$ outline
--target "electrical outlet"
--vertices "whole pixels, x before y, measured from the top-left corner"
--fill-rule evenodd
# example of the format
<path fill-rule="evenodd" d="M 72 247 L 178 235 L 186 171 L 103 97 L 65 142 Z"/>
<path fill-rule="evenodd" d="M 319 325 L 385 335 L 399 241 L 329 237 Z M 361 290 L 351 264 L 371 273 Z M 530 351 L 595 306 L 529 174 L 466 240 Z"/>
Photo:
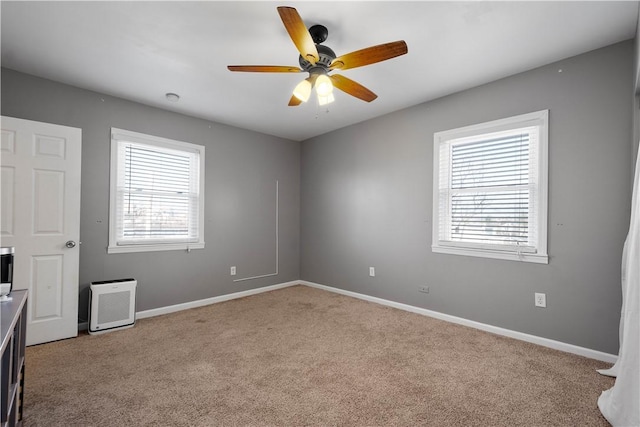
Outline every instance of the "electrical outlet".
<path fill-rule="evenodd" d="M 375 268 L 373 267 L 369 267 L 369 276 L 371 277 L 375 277 Z"/>
<path fill-rule="evenodd" d="M 535 306 L 538 307 L 546 307 L 546 294 L 544 293 L 535 293 Z"/>
<path fill-rule="evenodd" d="M 424 293 L 429 293 L 429 286 L 421 286 L 418 288 L 419 292 Z"/>
<path fill-rule="evenodd" d="M 231 276 L 235 276 L 236 274 L 236 266 L 231 266 L 230 269 L 230 274 Z"/>

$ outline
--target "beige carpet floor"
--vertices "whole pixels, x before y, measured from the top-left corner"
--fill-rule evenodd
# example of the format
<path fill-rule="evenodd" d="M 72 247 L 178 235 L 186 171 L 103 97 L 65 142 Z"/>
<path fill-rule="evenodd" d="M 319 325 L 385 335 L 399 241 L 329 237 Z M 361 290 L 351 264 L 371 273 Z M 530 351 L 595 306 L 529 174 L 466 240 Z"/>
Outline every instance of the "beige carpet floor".
<path fill-rule="evenodd" d="M 608 364 L 305 286 L 293 287 L 158 317 L 139 320 L 133 328 L 96 336 L 83 335 L 72 339 L 27 348 L 24 426 L 113 426 L 164 425 L 219 426 L 249 425 L 434 426 L 607 426 L 596 405 L 599 394 L 613 385 L 613 380 L 595 372 Z"/>

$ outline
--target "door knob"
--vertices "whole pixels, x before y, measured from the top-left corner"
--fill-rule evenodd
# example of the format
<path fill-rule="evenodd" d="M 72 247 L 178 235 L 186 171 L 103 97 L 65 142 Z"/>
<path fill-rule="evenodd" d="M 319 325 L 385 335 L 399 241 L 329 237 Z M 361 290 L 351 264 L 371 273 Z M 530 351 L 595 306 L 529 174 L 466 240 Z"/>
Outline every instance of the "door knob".
<path fill-rule="evenodd" d="M 76 246 L 76 242 L 71 240 L 70 240 L 66 242 L 65 245 L 68 248 L 74 248 Z"/>

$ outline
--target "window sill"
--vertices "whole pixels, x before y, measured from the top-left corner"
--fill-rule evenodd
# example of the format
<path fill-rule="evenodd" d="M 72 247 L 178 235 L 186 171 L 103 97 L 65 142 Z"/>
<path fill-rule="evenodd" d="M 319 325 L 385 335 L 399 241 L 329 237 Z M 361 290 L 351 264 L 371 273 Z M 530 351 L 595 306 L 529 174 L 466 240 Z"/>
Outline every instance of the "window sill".
<path fill-rule="evenodd" d="M 438 253 L 467 256 L 506 260 L 544 264 L 548 264 L 548 255 L 544 254 L 522 253 L 519 254 L 515 252 L 484 249 L 477 249 L 453 247 L 449 247 L 432 245 L 432 252 Z"/>
<path fill-rule="evenodd" d="M 204 241 L 194 243 L 181 243 L 159 244 L 151 244 L 147 245 L 141 244 L 136 244 L 117 246 L 109 246 L 107 249 L 107 254 L 122 253 L 147 252 L 180 250 L 189 251 L 193 249 L 203 249 L 205 245 Z"/>

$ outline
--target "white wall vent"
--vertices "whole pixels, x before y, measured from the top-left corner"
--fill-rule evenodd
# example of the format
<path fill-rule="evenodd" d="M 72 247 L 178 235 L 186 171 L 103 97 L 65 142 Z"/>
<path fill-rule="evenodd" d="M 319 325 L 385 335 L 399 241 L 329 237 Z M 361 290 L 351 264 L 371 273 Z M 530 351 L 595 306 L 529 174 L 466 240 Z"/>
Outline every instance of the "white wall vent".
<path fill-rule="evenodd" d="M 88 332 L 91 334 L 97 334 L 130 327 L 134 326 L 135 322 L 135 298 L 137 281 L 133 279 L 122 279 L 118 280 L 93 282 L 90 284 L 89 301 L 89 321 Z"/>

